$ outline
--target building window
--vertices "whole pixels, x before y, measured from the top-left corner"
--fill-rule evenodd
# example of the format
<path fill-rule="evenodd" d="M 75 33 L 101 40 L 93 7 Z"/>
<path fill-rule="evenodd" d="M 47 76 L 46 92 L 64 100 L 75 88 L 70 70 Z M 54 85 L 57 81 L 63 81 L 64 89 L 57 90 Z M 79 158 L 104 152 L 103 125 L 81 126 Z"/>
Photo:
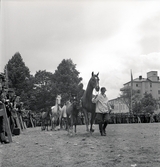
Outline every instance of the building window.
<path fill-rule="evenodd" d="M 138 87 L 138 84 L 136 84 L 136 87 Z"/>
<path fill-rule="evenodd" d="M 150 83 L 150 87 L 152 87 L 152 83 Z"/>
<path fill-rule="evenodd" d="M 140 90 L 137 90 L 137 93 L 140 93 Z"/>
<path fill-rule="evenodd" d="M 158 90 L 158 94 L 160 94 L 160 90 Z"/>

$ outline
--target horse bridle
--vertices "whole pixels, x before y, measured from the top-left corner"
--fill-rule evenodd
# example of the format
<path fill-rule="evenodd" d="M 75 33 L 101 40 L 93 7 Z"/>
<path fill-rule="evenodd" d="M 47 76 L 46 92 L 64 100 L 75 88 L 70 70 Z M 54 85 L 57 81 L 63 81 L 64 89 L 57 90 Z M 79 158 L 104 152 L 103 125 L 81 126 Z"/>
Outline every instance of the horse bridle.
<path fill-rule="evenodd" d="M 94 87 L 96 91 L 99 91 L 99 76 L 98 78 L 99 73 L 98 73 L 95 75 L 92 71 L 92 77 L 94 77 L 95 82 L 96 82 Z"/>
<path fill-rule="evenodd" d="M 57 107 L 59 111 L 59 107 L 61 103 L 61 98 L 59 94 L 56 99 L 57 103 Z"/>

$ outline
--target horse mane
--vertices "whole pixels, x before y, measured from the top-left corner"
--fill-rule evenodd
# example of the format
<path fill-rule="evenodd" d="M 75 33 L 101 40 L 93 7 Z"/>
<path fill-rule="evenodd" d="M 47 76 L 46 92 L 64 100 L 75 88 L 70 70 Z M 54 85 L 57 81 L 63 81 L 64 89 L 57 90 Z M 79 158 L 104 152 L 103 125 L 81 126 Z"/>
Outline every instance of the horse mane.
<path fill-rule="evenodd" d="M 87 88 L 85 92 L 85 94 L 87 97 L 87 98 L 91 100 L 92 98 L 92 93 L 94 88 L 92 87 L 91 86 L 90 81 L 91 83 L 91 78 L 88 83 Z"/>
<path fill-rule="evenodd" d="M 87 87 L 82 97 L 82 107 L 88 109 L 86 110 L 91 110 L 89 111 L 93 110 L 94 107 L 95 109 L 95 105 L 96 104 L 92 103 L 93 94 L 93 90 L 94 88 L 91 82 L 92 82 L 93 77 L 98 77 L 99 73 L 96 75 L 92 72 L 92 76 L 89 80 L 88 85 L 87 83 Z"/>

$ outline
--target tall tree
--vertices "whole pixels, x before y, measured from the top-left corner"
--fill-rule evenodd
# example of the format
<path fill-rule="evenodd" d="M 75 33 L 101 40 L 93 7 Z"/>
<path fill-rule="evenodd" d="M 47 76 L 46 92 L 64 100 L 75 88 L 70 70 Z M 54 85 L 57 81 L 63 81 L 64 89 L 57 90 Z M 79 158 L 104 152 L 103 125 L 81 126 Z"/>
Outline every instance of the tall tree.
<path fill-rule="evenodd" d="M 83 84 L 81 83 L 82 79 L 79 75 L 80 73 L 77 71 L 76 66 L 71 59 L 63 59 L 62 61 L 57 68 L 57 69 L 54 74 L 54 80 L 56 81 L 57 93 L 58 95 L 58 93 L 62 95 L 62 100 L 66 101 L 67 100 L 73 95 L 77 96 L 79 100 L 81 98 L 84 91 L 83 88 Z"/>
<path fill-rule="evenodd" d="M 27 91 L 28 87 L 27 81 L 30 77 L 30 73 L 29 68 L 25 66 L 25 63 L 24 63 L 22 58 L 19 52 L 15 53 L 12 57 L 8 62 L 8 63 L 5 67 L 5 73 L 7 73 L 8 79 L 8 86 L 15 89 L 15 93 L 20 96 L 25 92 Z"/>

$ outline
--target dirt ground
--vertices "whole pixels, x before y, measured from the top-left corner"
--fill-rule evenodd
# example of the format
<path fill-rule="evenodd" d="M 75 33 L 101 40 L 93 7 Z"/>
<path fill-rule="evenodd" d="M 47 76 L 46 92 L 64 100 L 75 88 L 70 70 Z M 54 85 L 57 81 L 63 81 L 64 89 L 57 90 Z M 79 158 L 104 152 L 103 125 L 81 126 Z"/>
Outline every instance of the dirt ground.
<path fill-rule="evenodd" d="M 0 144 L 0 167 L 131 167 L 159 167 L 160 163 L 160 123 L 151 123 L 149 124 L 109 124 L 107 128 L 107 136 L 100 136 L 98 129 L 98 125 L 95 125 L 95 132 L 91 135 L 87 133 L 85 129 L 85 125 L 81 125 L 77 126 L 77 134 L 71 137 L 67 135 L 67 131 L 63 130 L 57 131 L 41 131 L 41 127 L 31 128 L 27 128 L 18 136 L 13 136 L 13 142 L 9 144 Z"/>

